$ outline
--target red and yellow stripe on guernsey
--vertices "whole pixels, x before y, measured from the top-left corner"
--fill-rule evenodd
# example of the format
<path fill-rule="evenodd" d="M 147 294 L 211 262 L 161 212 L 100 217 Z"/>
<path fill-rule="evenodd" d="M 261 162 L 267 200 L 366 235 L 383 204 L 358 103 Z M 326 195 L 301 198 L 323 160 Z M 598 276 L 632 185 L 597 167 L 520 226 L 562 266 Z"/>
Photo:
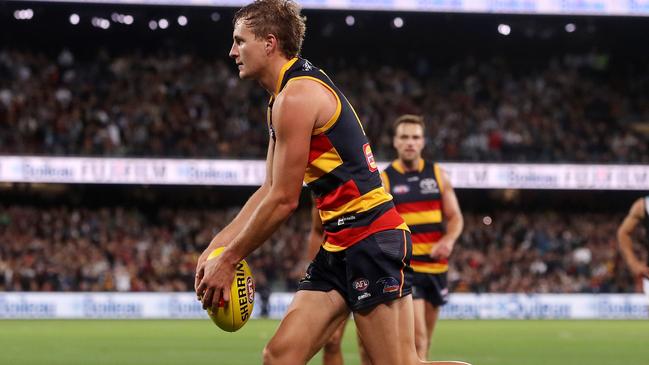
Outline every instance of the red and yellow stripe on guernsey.
<path fill-rule="evenodd" d="M 431 262 L 419 261 L 413 258 L 410 263 L 410 265 L 415 272 L 426 273 L 434 273 L 432 274 L 442 273 L 448 271 L 448 260 L 444 259 L 437 262 Z"/>
<path fill-rule="evenodd" d="M 427 257 L 442 236 L 442 231 L 422 232 L 413 231 L 418 232 L 412 234 L 412 239 L 413 247 L 411 265 L 414 271 L 425 273 L 442 273 L 448 271 L 448 260 L 442 260 L 434 262 L 422 261 L 417 260 L 417 256 Z M 441 202 L 438 200 L 427 200 L 418 202 L 402 203 L 395 205 L 398 211 L 409 227 L 426 224 L 436 224 L 442 222 Z"/>
<path fill-rule="evenodd" d="M 318 179 L 324 175 L 332 171 L 343 163 L 342 159 L 329 139 L 324 133 L 311 137 L 311 144 L 307 167 L 305 173 L 304 182 L 308 184 Z"/>
<path fill-rule="evenodd" d="M 397 204 L 396 207 L 398 211 L 409 226 L 424 224 L 442 223 L 442 214 L 440 201 L 423 201 L 421 202 L 407 203 Z"/>
<path fill-rule="evenodd" d="M 370 223 L 371 225 L 346 228 L 338 232 L 325 232 L 326 238 L 323 248 L 328 251 L 333 252 L 341 251 L 351 246 L 355 243 L 377 232 L 392 229 L 397 229 L 405 231 L 409 231 L 408 227 L 402 219 L 396 210 L 392 208 Z"/>

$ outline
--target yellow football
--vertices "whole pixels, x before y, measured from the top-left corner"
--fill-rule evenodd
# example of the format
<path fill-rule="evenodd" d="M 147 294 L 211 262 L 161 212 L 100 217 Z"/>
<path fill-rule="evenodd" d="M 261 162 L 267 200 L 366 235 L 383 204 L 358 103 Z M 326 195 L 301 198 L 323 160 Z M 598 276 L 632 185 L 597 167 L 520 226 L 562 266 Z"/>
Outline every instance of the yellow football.
<path fill-rule="evenodd" d="M 215 324 L 220 328 L 229 332 L 233 332 L 243 327 L 252 314 L 254 301 L 254 281 L 249 267 L 246 261 L 243 260 L 236 265 L 235 276 L 231 287 L 230 296 L 230 301 L 226 303 L 221 302 L 215 313 L 211 309 L 207 309 L 207 313 Z M 219 247 L 208 256 L 208 260 L 212 259 L 220 255 L 225 247 Z"/>

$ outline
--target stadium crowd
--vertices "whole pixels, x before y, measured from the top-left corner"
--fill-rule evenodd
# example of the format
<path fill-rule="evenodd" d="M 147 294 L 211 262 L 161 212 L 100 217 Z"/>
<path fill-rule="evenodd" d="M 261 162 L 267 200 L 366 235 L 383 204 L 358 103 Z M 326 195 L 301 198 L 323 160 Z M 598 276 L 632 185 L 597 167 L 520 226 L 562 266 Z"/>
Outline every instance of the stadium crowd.
<path fill-rule="evenodd" d="M 392 157 L 389 127 L 395 116 L 406 112 L 423 114 L 431 127 L 428 132 L 430 151 L 440 161 L 493 161 L 649 162 L 649 137 L 633 127 L 635 122 L 649 120 L 649 77 L 643 68 L 615 68 L 605 54 L 548 57 L 539 67 L 539 60 L 527 67 L 525 60 L 483 59 L 479 62 L 469 56 L 445 68 L 434 67 L 429 59 L 422 58 L 415 65 L 371 66 L 325 60 L 323 67 L 331 72 L 335 81 L 356 108 L 379 159 Z M 0 49 L 0 154 L 248 158 L 264 158 L 268 133 L 264 124 L 267 96 L 262 89 L 250 82 L 240 81 L 230 60 L 206 57 L 191 53 L 174 54 L 165 52 L 149 54 L 133 51 L 125 55 L 112 55 L 104 49 L 82 59 L 66 48 L 55 56 L 35 51 Z"/>
<path fill-rule="evenodd" d="M 216 231 L 236 213 L 237 209 L 215 210 L 164 209 L 152 211 L 126 207 L 98 208 L 46 207 L 10 205 L 0 208 L 0 291 L 188 291 L 193 289 L 193 274 L 197 257 Z M 595 213 L 573 215 L 548 211 L 523 213 L 510 211 L 501 211 L 494 215 L 465 213 L 465 230 L 457 244 L 451 260 L 449 278 L 453 292 L 591 293 L 604 292 L 634 292 L 634 284 L 616 248 L 615 230 L 623 215 Z M 307 265 L 303 256 L 310 222 L 309 209 L 300 209 L 269 241 L 248 258 L 256 278 L 257 289 L 262 295 L 272 290 L 293 290 Z"/>

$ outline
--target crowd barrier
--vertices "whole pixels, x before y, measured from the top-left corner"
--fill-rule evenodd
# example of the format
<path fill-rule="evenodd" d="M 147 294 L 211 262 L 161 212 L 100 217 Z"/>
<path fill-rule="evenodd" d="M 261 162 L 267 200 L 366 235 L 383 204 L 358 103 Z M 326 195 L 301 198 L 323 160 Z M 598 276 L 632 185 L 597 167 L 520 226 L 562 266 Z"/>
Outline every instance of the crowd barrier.
<path fill-rule="evenodd" d="M 0 294 L 0 319 L 195 319 L 208 318 L 193 293 L 51 293 L 5 292 Z M 443 307 L 440 318 L 453 319 L 649 319 L 648 298 L 640 294 L 458 294 L 451 295 L 448 305 Z M 278 319 L 284 315 L 294 294 L 278 292 L 271 294 L 265 307 L 268 317 Z M 264 305 L 260 298 L 256 299 L 252 318 L 260 318 Z"/>

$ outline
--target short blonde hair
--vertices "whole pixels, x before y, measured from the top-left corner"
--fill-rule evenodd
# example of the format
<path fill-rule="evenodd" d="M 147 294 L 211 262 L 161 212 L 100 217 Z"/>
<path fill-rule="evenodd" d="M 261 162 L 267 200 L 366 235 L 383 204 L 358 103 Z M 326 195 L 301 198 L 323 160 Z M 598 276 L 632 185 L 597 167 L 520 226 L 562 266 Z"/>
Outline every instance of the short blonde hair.
<path fill-rule="evenodd" d="M 396 131 L 399 125 L 404 124 L 414 124 L 422 126 L 422 131 L 425 132 L 425 125 L 424 121 L 423 116 L 419 115 L 409 114 L 405 114 L 400 116 L 394 121 L 393 126 L 393 135 L 396 135 Z"/>
<path fill-rule="evenodd" d="M 250 27 L 256 38 L 264 38 L 269 34 L 273 34 L 279 41 L 280 50 L 285 57 L 292 58 L 297 57 L 300 53 L 306 30 L 306 18 L 300 14 L 300 7 L 294 0 L 257 0 L 252 3 L 245 6 L 236 12 L 233 19 L 233 25 L 242 20 Z"/>

